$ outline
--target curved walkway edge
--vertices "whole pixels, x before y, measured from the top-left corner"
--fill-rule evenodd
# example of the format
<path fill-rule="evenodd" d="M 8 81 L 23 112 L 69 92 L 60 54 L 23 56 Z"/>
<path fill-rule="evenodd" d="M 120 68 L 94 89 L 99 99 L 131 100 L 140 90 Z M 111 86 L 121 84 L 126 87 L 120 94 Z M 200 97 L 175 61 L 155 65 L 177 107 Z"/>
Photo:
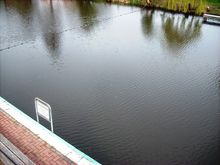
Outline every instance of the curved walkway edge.
<path fill-rule="evenodd" d="M 9 140 L 36 164 L 59 164 L 66 165 L 70 164 L 89 165 L 101 165 L 99 163 L 85 154 L 56 135 L 50 131 L 22 112 L 14 106 L 1 97 L 0 98 L 0 133 L 2 134 Z"/>

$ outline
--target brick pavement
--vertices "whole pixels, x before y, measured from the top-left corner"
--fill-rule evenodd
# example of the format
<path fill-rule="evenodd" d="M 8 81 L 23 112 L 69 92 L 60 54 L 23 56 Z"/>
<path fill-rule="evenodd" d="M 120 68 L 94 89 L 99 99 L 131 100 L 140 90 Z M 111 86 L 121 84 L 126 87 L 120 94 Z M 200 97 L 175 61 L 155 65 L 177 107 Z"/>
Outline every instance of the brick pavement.
<path fill-rule="evenodd" d="M 28 157 L 35 163 L 38 165 L 64 165 L 75 164 L 73 162 L 63 155 L 62 155 L 55 149 L 49 145 L 44 141 L 35 135 L 30 131 L 11 117 L 4 112 L 0 110 L 0 133 L 2 134 L 18 148 Z"/>

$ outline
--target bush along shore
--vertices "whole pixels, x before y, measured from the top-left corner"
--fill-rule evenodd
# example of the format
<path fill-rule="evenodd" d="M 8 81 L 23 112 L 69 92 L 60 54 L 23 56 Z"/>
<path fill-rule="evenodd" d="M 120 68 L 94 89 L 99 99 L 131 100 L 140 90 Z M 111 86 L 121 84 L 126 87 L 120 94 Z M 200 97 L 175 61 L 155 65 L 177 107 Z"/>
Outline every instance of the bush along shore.
<path fill-rule="evenodd" d="M 202 15 L 205 13 L 211 14 L 220 15 L 220 0 L 104 0 L 105 2 L 112 3 L 118 3 L 123 4 L 136 6 L 140 6 L 148 8 L 160 9 L 169 11 L 174 12 L 189 14 L 198 15 Z M 101 0 L 97 0 L 99 1 Z"/>

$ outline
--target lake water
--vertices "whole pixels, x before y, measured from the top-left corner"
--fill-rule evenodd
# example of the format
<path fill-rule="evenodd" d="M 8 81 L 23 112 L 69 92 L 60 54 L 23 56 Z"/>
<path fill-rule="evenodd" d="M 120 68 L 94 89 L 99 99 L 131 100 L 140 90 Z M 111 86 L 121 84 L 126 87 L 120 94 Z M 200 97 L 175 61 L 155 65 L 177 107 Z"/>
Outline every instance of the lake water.
<path fill-rule="evenodd" d="M 183 15 L 119 5 L 70 0 L 58 0 L 54 1 L 44 0 L 0 0 L 0 95 L 22 110 L 28 115 L 35 119 L 34 98 L 38 97 L 52 105 L 55 133 L 93 158 L 103 164 L 109 164 L 190 165 L 220 165 L 220 26 L 202 24 L 202 18 Z M 46 122 L 41 122 L 49 128 Z"/>

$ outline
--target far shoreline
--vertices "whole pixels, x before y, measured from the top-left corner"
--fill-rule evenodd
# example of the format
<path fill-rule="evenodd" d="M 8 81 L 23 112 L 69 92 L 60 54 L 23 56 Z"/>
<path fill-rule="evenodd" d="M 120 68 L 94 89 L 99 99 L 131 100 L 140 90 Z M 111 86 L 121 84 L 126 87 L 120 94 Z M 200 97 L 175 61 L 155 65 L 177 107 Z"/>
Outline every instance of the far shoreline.
<path fill-rule="evenodd" d="M 207 2 L 205 6 L 206 10 L 200 14 L 198 14 L 193 10 L 185 12 L 179 10 L 175 10 L 167 9 L 169 8 L 164 5 L 158 4 L 149 5 L 141 3 L 133 3 L 133 4 L 128 1 L 124 0 L 116 0 L 118 1 L 112 0 L 94 0 L 94 2 L 104 2 L 108 4 L 117 4 L 129 6 L 134 6 L 143 8 L 147 9 L 158 10 L 169 12 L 175 14 L 175 13 L 179 14 L 183 14 L 187 16 L 191 15 L 194 16 L 203 16 L 203 14 L 210 14 L 220 16 L 220 2 L 215 4 Z M 206 9 L 209 8 L 209 10 Z"/>

